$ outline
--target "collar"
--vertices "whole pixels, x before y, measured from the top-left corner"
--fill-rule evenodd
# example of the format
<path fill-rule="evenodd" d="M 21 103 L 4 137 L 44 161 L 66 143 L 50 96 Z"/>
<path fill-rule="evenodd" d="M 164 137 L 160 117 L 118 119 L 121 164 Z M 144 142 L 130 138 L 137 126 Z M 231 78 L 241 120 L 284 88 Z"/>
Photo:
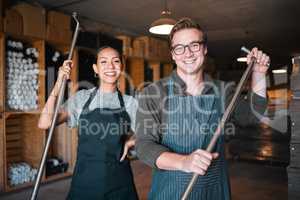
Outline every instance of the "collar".
<path fill-rule="evenodd" d="M 186 90 L 186 84 L 177 73 L 176 69 L 171 73 L 171 77 L 175 83 L 175 85 L 177 85 L 181 87 L 179 88 L 175 87 L 175 92 L 181 95 L 184 95 Z M 214 81 L 211 76 L 205 73 L 203 74 L 204 78 L 204 81 L 205 85 L 203 90 L 202 93 L 203 94 L 207 94 L 212 88 L 213 83 Z"/>

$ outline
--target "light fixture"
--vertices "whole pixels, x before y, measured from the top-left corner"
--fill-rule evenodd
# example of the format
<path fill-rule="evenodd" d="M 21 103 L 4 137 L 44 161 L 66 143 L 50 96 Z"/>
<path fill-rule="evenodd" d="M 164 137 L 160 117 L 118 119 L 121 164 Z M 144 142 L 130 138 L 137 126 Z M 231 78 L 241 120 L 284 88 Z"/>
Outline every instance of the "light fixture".
<path fill-rule="evenodd" d="M 247 62 L 247 57 L 241 57 L 237 58 L 237 61 L 240 62 Z"/>
<path fill-rule="evenodd" d="M 167 0 L 165 0 L 165 8 L 161 13 L 161 14 L 160 18 L 154 21 L 151 25 L 149 29 L 150 32 L 154 34 L 167 35 L 168 35 L 176 22 L 175 20 L 171 18 L 171 12 L 168 10 L 167 5 Z"/>
<path fill-rule="evenodd" d="M 271 71 L 273 72 L 271 73 L 276 74 L 280 74 L 287 73 L 287 70 L 285 69 L 276 69 Z"/>

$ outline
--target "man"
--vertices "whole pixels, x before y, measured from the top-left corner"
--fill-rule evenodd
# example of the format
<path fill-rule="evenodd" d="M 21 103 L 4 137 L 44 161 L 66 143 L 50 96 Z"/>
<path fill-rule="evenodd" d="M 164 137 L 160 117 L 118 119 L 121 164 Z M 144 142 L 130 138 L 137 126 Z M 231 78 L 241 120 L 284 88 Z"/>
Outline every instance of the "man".
<path fill-rule="evenodd" d="M 221 81 L 213 80 L 203 72 L 203 64 L 207 51 L 207 45 L 206 35 L 198 24 L 187 17 L 178 21 L 172 30 L 169 37 L 172 57 L 177 66 L 176 70 L 168 77 L 157 82 L 145 88 L 139 99 L 139 108 L 137 114 L 137 142 L 136 146 L 139 159 L 154 168 L 152 183 L 149 199 L 175 200 L 181 197 L 194 172 L 200 175 L 188 199 L 195 199 L 225 200 L 230 199 L 230 191 L 226 164 L 224 156 L 224 134 L 219 139 L 212 154 L 205 151 L 224 111 L 222 103 L 230 101 L 233 91 Z M 252 89 L 249 93 L 248 100 L 251 99 L 251 106 L 245 98 L 241 98 L 232 116 L 233 120 L 245 124 L 254 123 L 258 121 L 252 113 L 252 109 L 262 114 L 266 106 L 266 74 L 269 57 L 254 47 L 247 57 L 249 63 L 252 56 L 257 59 L 252 75 Z"/>

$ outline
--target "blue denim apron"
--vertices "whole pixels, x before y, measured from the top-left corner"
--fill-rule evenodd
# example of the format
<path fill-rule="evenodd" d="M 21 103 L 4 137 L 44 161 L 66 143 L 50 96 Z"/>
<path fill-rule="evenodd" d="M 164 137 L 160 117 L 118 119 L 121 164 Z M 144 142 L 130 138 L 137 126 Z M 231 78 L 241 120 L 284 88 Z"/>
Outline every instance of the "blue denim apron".
<path fill-rule="evenodd" d="M 183 96 L 174 95 L 173 90 L 173 81 L 171 78 L 168 84 L 167 117 L 167 128 L 163 133 L 161 143 L 172 151 L 181 154 L 189 154 L 198 149 L 206 149 L 218 124 L 221 114 L 221 104 L 220 99 L 215 95 Z M 219 153 L 218 159 L 214 160 L 205 175 L 199 177 L 190 194 L 189 200 L 230 200 L 230 191 L 227 170 L 227 166 L 225 162 L 224 147 L 224 136 L 221 136 L 218 140 L 214 151 Z M 180 171 L 154 169 L 153 176 L 152 187 L 149 196 L 149 200 L 179 200 L 183 194 L 193 174 Z"/>
<path fill-rule="evenodd" d="M 134 184 L 133 177 L 129 161 L 127 159 L 122 162 L 119 162 L 122 152 L 126 136 L 129 130 L 130 124 L 130 119 L 128 114 L 125 109 L 124 102 L 121 94 L 118 90 L 118 97 L 120 102 L 121 108 L 114 109 L 104 108 L 97 108 L 91 111 L 89 110 L 89 106 L 96 94 L 98 89 L 96 88 L 91 94 L 88 100 L 85 104 L 79 119 L 79 133 L 77 159 L 70 190 L 67 199 L 74 200 L 109 200 L 138 199 Z"/>

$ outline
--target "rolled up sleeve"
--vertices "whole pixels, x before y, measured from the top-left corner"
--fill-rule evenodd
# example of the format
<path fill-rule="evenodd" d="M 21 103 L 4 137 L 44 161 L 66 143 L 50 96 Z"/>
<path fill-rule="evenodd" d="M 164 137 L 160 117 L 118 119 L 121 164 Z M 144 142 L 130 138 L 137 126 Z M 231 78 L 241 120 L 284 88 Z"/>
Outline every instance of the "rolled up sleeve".
<path fill-rule="evenodd" d="M 169 149 L 161 144 L 161 133 L 160 129 L 162 120 L 161 113 L 160 99 L 161 99 L 160 93 L 162 92 L 154 85 L 150 85 L 139 95 L 138 99 L 138 103 L 139 107 L 137 111 L 136 120 L 136 134 L 137 138 L 136 145 L 137 154 L 139 159 L 148 165 L 154 168 L 157 168 L 156 163 L 157 158 L 164 152 L 170 151 Z"/>
<path fill-rule="evenodd" d="M 258 95 L 252 91 L 248 91 L 247 95 L 241 95 L 238 100 L 236 106 L 236 107 L 233 112 L 231 118 L 232 121 L 240 126 L 244 127 L 245 126 L 257 125 L 260 121 L 266 111 L 268 99 L 259 95 Z M 226 104 L 228 105 L 231 100 L 233 96 L 235 91 L 234 87 L 232 87 L 227 91 L 229 91 L 226 96 Z"/>

